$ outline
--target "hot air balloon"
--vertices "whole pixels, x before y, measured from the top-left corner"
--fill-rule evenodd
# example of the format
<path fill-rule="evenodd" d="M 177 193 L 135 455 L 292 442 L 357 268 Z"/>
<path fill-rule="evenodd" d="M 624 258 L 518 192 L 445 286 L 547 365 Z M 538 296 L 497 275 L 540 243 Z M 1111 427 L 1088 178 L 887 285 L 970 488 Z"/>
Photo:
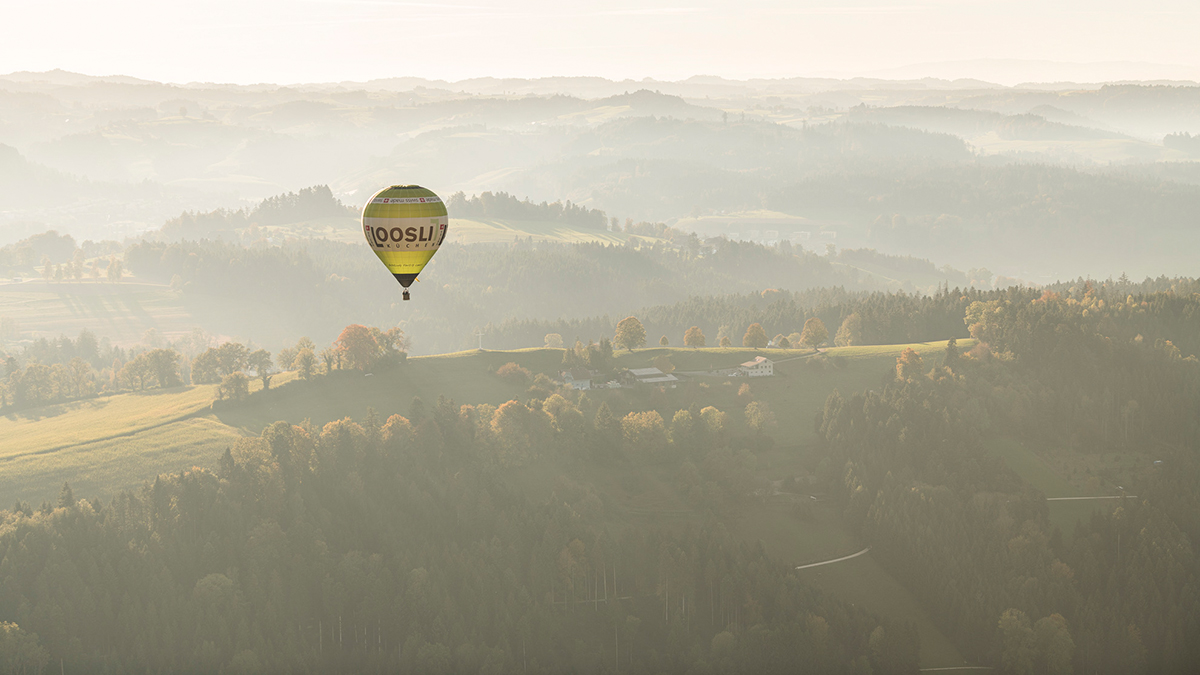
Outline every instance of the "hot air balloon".
<path fill-rule="evenodd" d="M 365 237 L 375 253 L 404 288 L 403 300 L 410 300 L 409 287 L 439 248 L 445 237 L 448 224 L 447 210 L 443 202 L 434 192 L 416 185 L 393 185 L 378 192 L 363 206 L 362 221 Z"/>

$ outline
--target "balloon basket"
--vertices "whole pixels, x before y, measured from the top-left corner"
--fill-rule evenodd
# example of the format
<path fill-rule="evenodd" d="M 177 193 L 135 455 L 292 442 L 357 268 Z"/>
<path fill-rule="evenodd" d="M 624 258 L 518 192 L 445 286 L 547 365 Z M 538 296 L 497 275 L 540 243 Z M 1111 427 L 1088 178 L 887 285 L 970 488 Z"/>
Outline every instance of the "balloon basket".
<path fill-rule="evenodd" d="M 404 301 L 406 301 L 410 300 L 410 295 L 409 290 L 405 289 L 402 294 L 402 297 Z"/>

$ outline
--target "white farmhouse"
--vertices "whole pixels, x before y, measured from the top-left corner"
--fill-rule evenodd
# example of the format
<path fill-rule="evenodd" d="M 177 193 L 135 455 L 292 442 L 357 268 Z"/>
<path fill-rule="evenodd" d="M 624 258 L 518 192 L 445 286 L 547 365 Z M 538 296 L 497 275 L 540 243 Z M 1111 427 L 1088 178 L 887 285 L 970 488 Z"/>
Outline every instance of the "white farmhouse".
<path fill-rule="evenodd" d="M 738 368 L 738 373 L 740 376 L 753 377 L 773 376 L 773 362 L 763 356 L 759 356 L 752 360 L 742 363 Z"/>

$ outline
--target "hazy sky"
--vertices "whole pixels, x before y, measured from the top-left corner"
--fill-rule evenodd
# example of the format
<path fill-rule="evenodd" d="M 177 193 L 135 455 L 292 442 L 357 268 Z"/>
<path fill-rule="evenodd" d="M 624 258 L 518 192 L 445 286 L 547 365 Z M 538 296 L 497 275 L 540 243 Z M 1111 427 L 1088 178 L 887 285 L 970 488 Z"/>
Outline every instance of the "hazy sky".
<path fill-rule="evenodd" d="M 912 64 L 991 58 L 1089 62 L 1126 61 L 1185 65 L 1200 72 L 1200 6 L 1199 0 L 815 0 L 718 2 L 713 0 L 572 2 L 564 0 L 465 0 L 450 3 L 383 0 L 221 0 L 171 1 L 42 0 L 38 2 L 6 2 L 0 29 L 0 72 L 59 68 L 96 75 L 124 74 L 164 81 L 281 82 L 356 80 L 393 76 L 457 79 L 479 76 L 597 75 L 612 78 L 680 79 L 700 73 L 738 78 L 873 73 Z"/>

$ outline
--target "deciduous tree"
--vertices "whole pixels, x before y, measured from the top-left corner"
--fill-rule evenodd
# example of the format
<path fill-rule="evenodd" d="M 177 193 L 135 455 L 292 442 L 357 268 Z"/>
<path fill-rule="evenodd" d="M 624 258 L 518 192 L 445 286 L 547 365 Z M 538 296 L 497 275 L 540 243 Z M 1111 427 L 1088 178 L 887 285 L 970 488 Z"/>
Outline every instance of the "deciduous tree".
<path fill-rule="evenodd" d="M 633 315 L 621 320 L 617 325 L 613 343 L 622 346 L 631 351 L 646 344 L 646 332 L 641 322 Z"/>
<path fill-rule="evenodd" d="M 854 312 L 846 316 L 838 330 L 834 340 L 835 346 L 848 346 L 862 344 L 862 337 L 863 329 L 862 320 L 858 313 Z"/>
<path fill-rule="evenodd" d="M 685 331 L 684 340 L 685 346 L 694 347 L 705 347 L 705 337 L 699 326 L 692 326 Z"/>
<path fill-rule="evenodd" d="M 765 347 L 768 343 L 768 338 L 765 331 L 760 323 L 753 323 L 748 327 L 743 339 L 743 346 L 757 349 Z"/>
<path fill-rule="evenodd" d="M 823 322 L 818 317 L 810 317 L 805 323 L 801 334 L 800 343 L 801 347 L 816 348 L 825 343 L 828 339 L 828 332 Z"/>
<path fill-rule="evenodd" d="M 342 356 L 346 365 L 350 368 L 365 371 L 371 367 L 380 353 L 380 347 L 370 329 L 360 324 L 351 324 L 344 329 L 334 343 L 334 347 Z"/>

